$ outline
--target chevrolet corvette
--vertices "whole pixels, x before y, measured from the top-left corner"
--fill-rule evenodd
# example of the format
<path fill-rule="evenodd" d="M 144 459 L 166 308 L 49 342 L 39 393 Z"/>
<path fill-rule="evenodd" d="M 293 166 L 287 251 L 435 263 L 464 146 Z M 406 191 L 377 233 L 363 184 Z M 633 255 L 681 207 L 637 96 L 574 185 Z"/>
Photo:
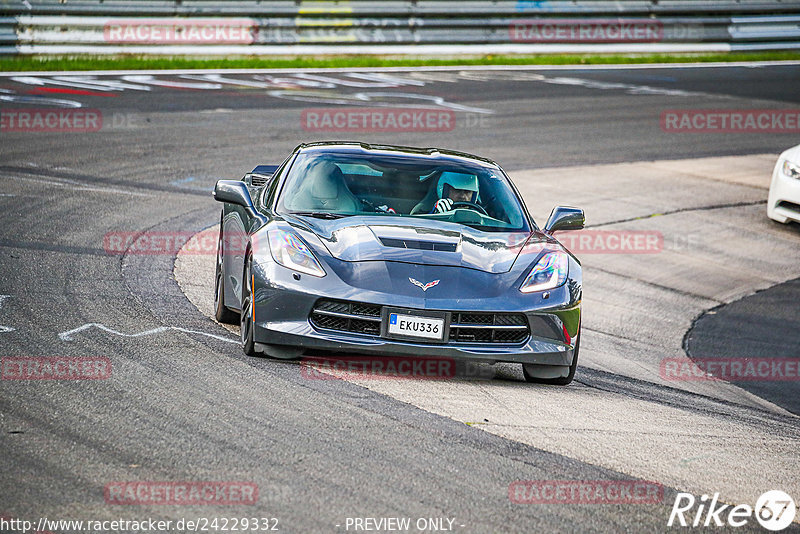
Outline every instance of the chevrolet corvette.
<path fill-rule="evenodd" d="M 468 359 L 487 363 L 508 362 L 521 364 L 526 381 L 562 385 L 572 382 L 578 361 L 581 321 L 582 274 L 580 261 L 553 236 L 554 232 L 584 228 L 584 212 L 578 208 L 556 206 L 542 229 L 536 225 L 514 185 L 500 166 L 488 159 L 454 151 L 342 142 L 320 142 L 299 145 L 281 165 L 259 165 L 240 180 L 219 180 L 213 194 L 222 205 L 216 265 L 215 312 L 218 321 L 241 325 L 241 345 L 246 354 L 292 360 L 309 352 L 331 351 L 373 356 Z"/>

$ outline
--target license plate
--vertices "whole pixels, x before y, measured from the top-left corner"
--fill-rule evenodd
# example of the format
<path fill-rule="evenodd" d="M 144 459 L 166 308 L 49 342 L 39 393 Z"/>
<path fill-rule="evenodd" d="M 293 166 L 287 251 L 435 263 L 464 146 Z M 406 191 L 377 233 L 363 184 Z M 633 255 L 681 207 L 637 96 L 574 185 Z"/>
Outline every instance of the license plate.
<path fill-rule="evenodd" d="M 388 323 L 388 333 L 397 335 L 429 339 L 442 340 L 444 335 L 444 320 L 440 318 L 414 316 L 395 313 L 390 313 Z"/>

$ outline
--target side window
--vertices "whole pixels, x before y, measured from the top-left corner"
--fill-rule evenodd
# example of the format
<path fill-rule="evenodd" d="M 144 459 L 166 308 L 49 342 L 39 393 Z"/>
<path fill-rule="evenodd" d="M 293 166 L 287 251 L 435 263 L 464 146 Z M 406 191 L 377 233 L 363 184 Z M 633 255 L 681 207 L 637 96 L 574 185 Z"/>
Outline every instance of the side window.
<path fill-rule="evenodd" d="M 260 197 L 260 207 L 266 209 L 272 205 L 276 193 L 277 187 L 284 172 L 288 167 L 288 163 L 292 160 L 294 155 L 289 156 L 275 172 L 265 186 Z"/>
<path fill-rule="evenodd" d="M 265 189 L 262 199 L 262 206 L 266 208 L 271 205 L 275 195 L 280 178 L 276 173 L 270 180 Z"/>

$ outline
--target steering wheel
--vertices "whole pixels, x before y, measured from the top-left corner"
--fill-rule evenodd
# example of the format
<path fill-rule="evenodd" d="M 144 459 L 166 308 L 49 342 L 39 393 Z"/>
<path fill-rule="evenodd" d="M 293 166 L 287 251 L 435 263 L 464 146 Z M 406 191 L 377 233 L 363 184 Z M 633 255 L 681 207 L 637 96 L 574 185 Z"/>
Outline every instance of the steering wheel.
<path fill-rule="evenodd" d="M 476 211 L 484 215 L 488 216 L 487 211 L 481 206 L 475 203 L 466 201 L 454 201 L 451 206 L 451 210 L 457 209 L 460 207 L 462 207 Z"/>

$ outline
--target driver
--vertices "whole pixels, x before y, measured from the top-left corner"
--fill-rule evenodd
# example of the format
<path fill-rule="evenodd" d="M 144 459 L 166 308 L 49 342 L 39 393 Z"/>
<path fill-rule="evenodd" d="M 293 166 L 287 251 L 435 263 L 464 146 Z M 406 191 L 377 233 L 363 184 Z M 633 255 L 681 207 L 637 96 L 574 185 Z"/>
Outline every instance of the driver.
<path fill-rule="evenodd" d="M 475 204 L 477 200 L 479 191 L 477 175 L 446 171 L 440 176 L 437 191 L 439 199 L 434 205 L 431 213 L 443 213 L 453 210 L 453 203 L 464 202 Z"/>

